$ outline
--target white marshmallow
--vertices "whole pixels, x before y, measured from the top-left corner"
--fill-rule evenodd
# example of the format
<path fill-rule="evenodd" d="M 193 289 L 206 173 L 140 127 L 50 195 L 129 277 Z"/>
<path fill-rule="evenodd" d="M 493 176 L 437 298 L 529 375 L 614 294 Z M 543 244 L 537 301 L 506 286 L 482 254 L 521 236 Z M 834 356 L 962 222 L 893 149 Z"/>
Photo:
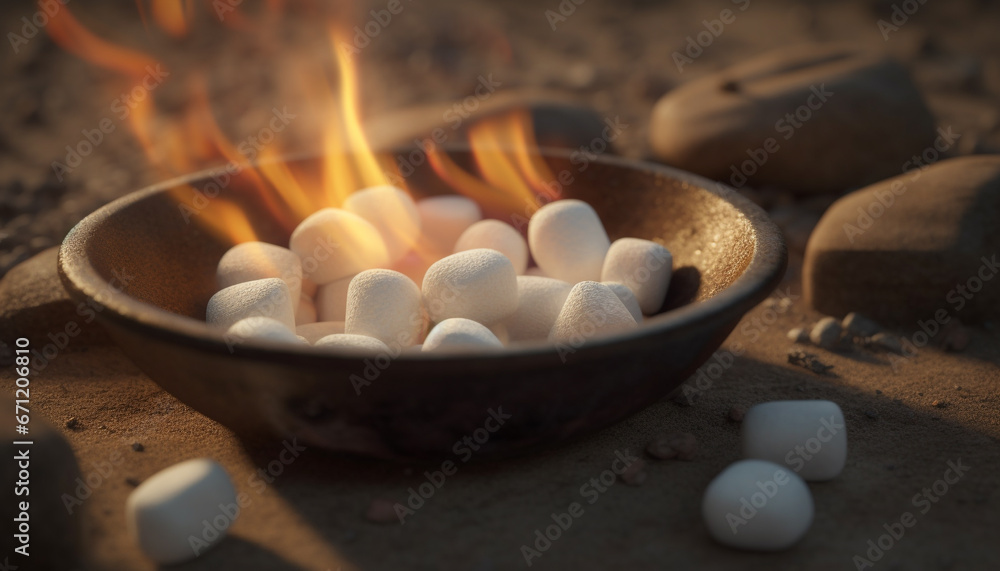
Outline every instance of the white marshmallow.
<path fill-rule="evenodd" d="M 512 314 L 517 309 L 518 299 L 517 276 L 510 261 L 498 251 L 487 249 L 476 249 L 457 253 L 439 260 L 430 267 L 425 275 L 422 288 L 425 307 L 432 321 L 439 322 L 449 318 L 462 317 L 484 324 L 493 324 Z"/>
<path fill-rule="evenodd" d="M 517 310 L 504 321 L 511 342 L 534 340 L 547 338 L 563 305 L 573 286 L 565 282 L 545 277 L 529 276 L 517 276 L 519 302 Z"/>
<path fill-rule="evenodd" d="M 317 311 L 317 319 L 320 321 L 344 321 L 346 318 L 346 312 L 348 289 L 354 275 L 351 275 L 327 284 L 319 286 L 315 300 Z"/>
<path fill-rule="evenodd" d="M 231 514 L 221 510 L 220 506 L 236 506 L 236 490 L 223 467 L 210 459 L 201 458 L 184 461 L 158 472 L 140 484 L 129 496 L 125 506 L 126 526 L 130 534 L 145 555 L 160 565 L 170 565 L 194 559 L 205 550 L 194 551 L 188 538 L 195 537 L 211 546 L 222 540 L 233 521 Z M 227 524 L 214 527 L 219 532 L 209 539 L 203 534 L 205 521 L 214 522 L 217 518 L 226 520 Z"/>
<path fill-rule="evenodd" d="M 528 245 L 523 236 L 512 226 L 498 220 L 489 219 L 477 222 L 468 227 L 455 243 L 454 253 L 480 248 L 486 248 L 496 250 L 505 255 L 511 262 L 517 274 L 521 275 L 526 271 L 528 263 Z"/>
<path fill-rule="evenodd" d="M 421 221 L 417 206 L 407 192 L 389 185 L 383 185 L 358 190 L 347 197 L 342 206 L 344 210 L 354 213 L 371 223 L 380 233 L 385 243 L 388 255 L 388 265 L 396 262 L 415 246 L 421 233 Z"/>
<path fill-rule="evenodd" d="M 401 273 L 385 269 L 361 271 L 349 284 L 345 325 L 345 333 L 355 335 L 364 335 L 373 337 L 392 347 L 404 347 L 417 343 L 424 324 L 424 315 L 421 307 L 422 295 L 420 288 L 411 280 Z"/>
<path fill-rule="evenodd" d="M 619 298 L 628 310 L 637 323 L 642 323 L 643 317 L 642 311 L 639 305 L 637 298 L 629 287 L 619 282 L 601 282 L 610 288 Z"/>
<path fill-rule="evenodd" d="M 812 523 L 814 512 L 813 500 L 807 484 L 793 471 L 768 461 L 758 460 L 742 460 L 732 464 L 712 480 L 705 492 L 702 503 L 702 515 L 711 536 L 718 542 L 733 547 L 752 550 L 775 551 L 789 548 L 805 535 Z"/>
<path fill-rule="evenodd" d="M 429 332 L 422 346 L 422 352 L 436 352 L 492 349 L 503 348 L 501 341 L 485 326 L 473 320 L 462 318 L 450 318 L 440 322 Z"/>
<path fill-rule="evenodd" d="M 337 334 L 343 334 L 345 331 L 345 323 L 342 321 L 321 321 L 298 326 L 297 325 L 295 333 L 303 338 L 310 344 L 314 344 L 319 340 L 324 337 Z"/>
<path fill-rule="evenodd" d="M 575 346 L 595 337 L 631 330 L 637 327 L 637 323 L 628 310 L 611 288 L 598 282 L 584 281 L 573 286 L 555 321 L 549 336 L 550 340 L 570 343 Z"/>
<path fill-rule="evenodd" d="M 482 214 L 478 205 L 472 200 L 463 196 L 455 195 L 444 195 L 425 198 L 417 202 L 417 207 L 421 220 L 422 234 L 426 244 L 440 255 L 446 255 L 454 251 L 454 247 L 458 239 L 465 230 L 474 223 L 482 219 Z"/>
<path fill-rule="evenodd" d="M 288 285 L 292 301 L 296 303 L 300 296 L 303 276 L 300 258 L 291 250 L 272 244 L 254 241 L 242 243 L 230 248 L 219 261 L 216 274 L 219 290 L 236 284 L 266 278 L 280 278 Z"/>
<path fill-rule="evenodd" d="M 836 403 L 825 400 L 801 400 L 797 401 L 775 401 L 755 405 L 748 410 L 742 422 L 743 457 L 767 460 L 783 465 L 807 481 L 824 481 L 832 479 L 839 475 L 845 465 L 847 454 L 847 434 L 843 412 Z"/>
<path fill-rule="evenodd" d="M 376 227 L 363 218 L 351 212 L 332 208 L 325 208 L 314 213 L 303 220 L 294 230 L 290 239 L 290 249 L 301 257 L 304 272 L 318 285 L 329 283 L 367 269 L 388 266 L 389 255 L 384 241 Z"/>
<path fill-rule="evenodd" d="M 290 330 L 295 327 L 295 312 L 288 287 L 283 280 L 276 278 L 266 278 L 236 284 L 220 290 L 210 298 L 206 311 L 206 321 L 211 325 L 226 329 L 230 328 L 236 322 L 248 317 L 260 316 L 273 318 L 286 325 Z"/>
<path fill-rule="evenodd" d="M 649 315 L 656 313 L 663 305 L 672 272 L 672 256 L 668 250 L 656 242 L 635 238 L 621 238 L 612 243 L 605 258 L 600 280 L 622 283 L 631 289 L 635 296 L 643 313 Z"/>
<path fill-rule="evenodd" d="M 337 351 L 340 350 L 345 350 L 375 354 L 382 354 L 391 355 L 389 347 L 380 340 L 370 337 L 361 335 L 339 334 L 333 334 L 321 338 L 314 343 L 314 347 Z"/>
<path fill-rule="evenodd" d="M 312 299 L 308 296 L 302 295 L 299 299 L 298 305 L 295 312 L 295 320 L 296 326 L 316 322 L 317 320 L 317 309 Z"/>
<path fill-rule="evenodd" d="M 238 343 L 250 338 L 299 344 L 300 342 L 296 334 L 283 323 L 271 318 L 258 316 L 245 318 L 232 325 L 227 332 L 227 341 Z"/>
<path fill-rule="evenodd" d="M 595 210 L 584 202 L 574 199 L 553 201 L 540 208 L 529 221 L 528 238 L 532 255 L 543 272 L 550 277 L 574 284 L 583 281 L 602 281 L 601 273 L 605 256 L 611 243 Z"/>

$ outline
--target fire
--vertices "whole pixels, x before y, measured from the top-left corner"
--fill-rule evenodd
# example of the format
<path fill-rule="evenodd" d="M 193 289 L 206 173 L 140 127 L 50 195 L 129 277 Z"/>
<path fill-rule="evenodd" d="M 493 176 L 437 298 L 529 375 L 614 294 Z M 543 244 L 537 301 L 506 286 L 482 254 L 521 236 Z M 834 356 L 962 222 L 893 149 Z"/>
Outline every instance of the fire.
<path fill-rule="evenodd" d="M 307 172 L 281 159 L 289 151 L 272 131 L 267 144 L 256 144 L 249 151 L 245 139 L 237 143 L 220 126 L 213 109 L 208 70 L 171 70 L 171 82 L 184 82 L 189 99 L 181 110 L 169 115 L 157 107 L 155 92 L 137 99 L 126 120 L 150 162 L 164 177 L 174 177 L 221 164 L 226 165 L 227 183 L 199 187 L 177 185 L 172 194 L 192 220 L 234 244 L 258 239 L 251 223 L 230 198 L 241 192 L 257 196 L 289 233 L 302 219 L 325 207 L 339 207 L 352 192 L 372 186 L 406 184 L 389 154 L 373 151 L 365 135 L 356 57 L 342 46 L 351 44 L 347 25 L 328 27 L 328 42 L 333 68 L 312 58 L 288 63 L 287 85 L 300 86 L 301 101 L 294 102 L 299 116 L 306 116 L 303 127 L 318 125 L 315 148 L 323 150 L 320 173 Z M 510 112 L 480 121 L 467 130 L 475 172 L 461 168 L 442 147 L 427 148 L 428 163 L 439 178 L 454 190 L 477 201 L 492 215 L 531 214 L 541 203 L 558 198 L 551 171 L 538 154 L 529 112 Z M 56 43 L 84 60 L 117 74 L 116 85 L 135 89 L 153 69 L 162 65 L 159 59 L 136 48 L 117 45 L 92 33 L 64 8 L 51 21 L 47 29 Z M 154 25 L 178 41 L 206 27 L 195 24 L 200 4 L 189 0 L 147 0 L 136 0 L 146 26 Z M 259 27 L 262 36 L 285 9 L 286 0 L 267 0 L 259 21 L 242 13 L 232 2 L 226 4 L 228 13 L 211 15 L 224 25 L 243 29 Z M 430 255 L 416 244 L 413 255 L 424 260 Z"/>

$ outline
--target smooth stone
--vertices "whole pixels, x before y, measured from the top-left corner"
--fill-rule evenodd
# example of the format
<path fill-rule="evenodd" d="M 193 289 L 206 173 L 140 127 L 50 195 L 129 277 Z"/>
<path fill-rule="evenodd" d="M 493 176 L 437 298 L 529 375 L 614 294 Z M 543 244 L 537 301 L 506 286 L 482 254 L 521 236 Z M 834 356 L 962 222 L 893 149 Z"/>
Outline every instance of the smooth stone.
<path fill-rule="evenodd" d="M 840 474 L 845 464 L 847 455 L 847 432 L 843 412 L 835 402 L 823 400 L 792 400 L 769 402 L 755 405 L 747 411 L 742 423 L 742 449 L 744 457 L 766 460 L 783 465 L 808 481 L 826 481 L 834 478 Z"/>
<path fill-rule="evenodd" d="M 761 551 L 777 551 L 789 548 L 804 536 L 812 524 L 814 513 L 814 503 L 808 486 L 798 475 L 783 466 L 764 460 L 751 459 L 734 462 L 713 479 L 704 493 L 702 504 L 702 515 L 711 537 L 720 543 L 737 548 Z"/>
<path fill-rule="evenodd" d="M 76 301 L 71 298 L 61 282 L 57 269 L 58 247 L 52 247 L 13 267 L 0 281 L 0 338 L 11 345 L 19 337 L 29 338 L 39 352 L 47 344 L 62 340 L 64 336 L 70 345 L 97 345 L 110 343 L 110 339 L 101 325 L 93 320 L 104 310 Z"/>
<path fill-rule="evenodd" d="M 918 330 L 917 321 L 941 322 L 961 314 L 963 321 L 990 321 L 1000 318 L 1000 288 L 989 282 L 1000 270 L 1000 160 L 1000 155 L 962 157 L 941 161 L 919 172 L 903 174 L 842 197 L 830 207 L 817 226 L 808 244 L 803 265 L 804 298 L 813 308 L 827 315 L 842 316 L 856 310 L 881 323 Z"/>
<path fill-rule="evenodd" d="M 904 66 L 882 54 L 865 52 L 844 44 L 813 44 L 782 48 L 680 86 L 665 95 L 653 109 L 649 137 L 655 155 L 666 163 L 736 186 L 769 185 L 807 193 L 836 192 L 868 184 L 900 172 L 903 163 L 935 143 L 935 120 Z"/>
<path fill-rule="evenodd" d="M 827 349 L 833 349 L 839 341 L 841 332 L 841 326 L 840 321 L 832 317 L 825 317 L 817 322 L 812 328 L 809 334 L 809 339 L 815 345 Z"/>
<path fill-rule="evenodd" d="M 852 337 L 868 338 L 883 330 L 879 324 L 863 315 L 856 312 L 851 312 L 846 315 L 842 321 L 841 325 L 845 333 Z"/>

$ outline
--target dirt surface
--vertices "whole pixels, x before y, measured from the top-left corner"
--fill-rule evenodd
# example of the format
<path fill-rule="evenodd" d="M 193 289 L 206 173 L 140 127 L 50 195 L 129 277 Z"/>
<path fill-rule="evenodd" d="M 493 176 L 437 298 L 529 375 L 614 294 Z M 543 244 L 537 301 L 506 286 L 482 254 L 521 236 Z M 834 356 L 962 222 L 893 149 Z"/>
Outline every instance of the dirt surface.
<path fill-rule="evenodd" d="M 848 569 L 906 511 L 918 522 L 876 562 L 874 569 L 1000 569 L 1000 499 L 996 475 L 1000 470 L 1000 335 L 993 324 L 971 329 L 972 344 L 961 354 L 930 348 L 893 365 L 885 354 L 856 349 L 838 353 L 804 347 L 834 369 L 822 376 L 788 363 L 786 330 L 817 320 L 800 299 L 786 306 L 774 298 L 745 317 L 715 358 L 739 344 L 745 348 L 691 407 L 663 401 L 610 429 L 560 449 L 502 463 L 465 463 L 404 525 L 370 523 L 364 515 L 375 498 L 402 501 L 438 466 L 388 464 L 306 449 L 266 486 L 255 473 L 279 460 L 283 445 L 249 446 L 161 390 L 114 348 L 71 345 L 34 376 L 33 408 L 58 426 L 74 450 L 83 475 L 118 454 L 124 458 L 79 510 L 90 569 L 154 569 L 124 533 L 124 500 L 135 484 L 173 463 L 196 456 L 216 458 L 251 500 L 223 543 L 200 559 L 177 569 L 522 569 L 527 564 L 521 550 L 573 502 L 583 503 L 584 513 L 530 565 L 532 569 Z M 544 13 L 560 3 L 412 2 L 365 49 L 362 75 L 367 113 L 467 96 L 485 73 L 509 87 L 546 87 L 575 95 L 606 117 L 620 116 L 628 125 L 620 149 L 631 157 L 647 156 L 645 121 L 655 100 L 674 85 L 771 48 L 812 40 L 844 40 L 890 51 L 911 68 L 940 124 L 962 134 L 956 155 L 1000 150 L 1000 7 L 989 1 L 928 2 L 884 40 L 876 22 L 892 16 L 893 2 L 752 3 L 681 72 L 670 57 L 726 8 L 739 10 L 740 3 L 585 2 L 553 30 Z M 15 53 L 5 44 L 0 62 L 0 273 L 61 239 L 74 223 L 101 204 L 167 175 L 150 167 L 123 124 L 61 182 L 50 166 L 111 110 L 106 73 L 83 64 L 40 34 Z M 728 549 L 711 542 L 700 520 L 700 497 L 711 478 L 739 455 L 739 425 L 725 418 L 730 408 L 776 399 L 830 398 L 845 412 L 850 450 L 844 474 L 831 482 L 811 485 L 817 514 L 810 533 L 790 551 L 757 555 Z M 193 61 L 221 70 L 213 76 L 212 94 L 220 120 L 235 141 L 261 128 L 274 107 L 294 102 L 294 87 L 273 79 L 283 63 L 313 49 L 315 21 L 293 9 L 266 43 L 244 34 L 216 34 L 187 42 L 147 35 L 130 6 L 88 3 L 75 11 L 97 34 L 137 45 L 150 40 L 181 69 Z M 580 487 L 613 465 L 618 451 L 638 454 L 661 431 L 690 431 L 700 442 L 693 461 L 647 461 L 648 478 L 641 486 L 613 485 L 589 504 Z M 833 197 L 802 199 L 774 189 L 748 190 L 787 231 L 793 256 L 781 291 L 800 294 L 801 247 L 812 225 Z M 970 469 L 934 503 L 914 505 L 914 496 L 934 487 L 952 461 Z M 0 31 L 16 30 L 37 8 L 24 1 L 4 4 Z M 184 98 L 183 81 L 165 83 L 156 94 L 168 111 Z M 283 135 L 289 149 L 309 149 L 311 128 L 303 122 Z M 6 363 L 0 377 L 4 392 L 13 387 Z M 377 0 L 359 14 L 385 6 Z"/>

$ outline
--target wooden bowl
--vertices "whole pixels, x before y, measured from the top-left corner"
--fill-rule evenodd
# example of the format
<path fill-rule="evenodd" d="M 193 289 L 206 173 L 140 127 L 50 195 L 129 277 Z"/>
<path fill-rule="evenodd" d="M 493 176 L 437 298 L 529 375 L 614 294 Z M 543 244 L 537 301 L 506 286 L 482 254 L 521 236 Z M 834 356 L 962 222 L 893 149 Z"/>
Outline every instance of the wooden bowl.
<path fill-rule="evenodd" d="M 476 456 L 513 454 L 557 444 L 621 420 L 671 393 L 718 348 L 746 312 L 765 298 L 782 277 L 787 255 L 781 234 L 762 210 L 731 188 L 669 167 L 603 156 L 583 166 L 561 151 L 543 151 L 540 156 L 567 182 L 562 195 L 582 199 L 596 208 L 612 239 L 628 236 L 663 240 L 674 256 L 674 274 L 663 310 L 632 332 L 591 340 L 567 353 L 543 341 L 498 353 L 447 356 L 402 354 L 383 368 L 362 355 L 325 355 L 306 348 L 251 341 L 229 348 L 220 332 L 203 323 L 207 301 L 216 290 L 214 268 L 233 242 L 206 230 L 199 221 L 215 216 L 225 201 L 243 209 L 261 240 L 286 246 L 292 228 L 273 214 L 259 192 L 252 191 L 244 169 L 186 220 L 176 198 L 202 190 L 213 196 L 225 178 L 220 171 L 200 173 L 138 191 L 105 206 L 80 222 L 65 238 L 58 257 L 61 278 L 74 299 L 102 304 L 99 319 L 124 352 L 150 377 L 178 399 L 247 438 L 297 438 L 311 446 L 387 458 L 406 459 L 453 456 L 456 443 L 469 435 L 482 440 Z M 407 177 L 408 185 L 418 196 L 451 192 L 426 165 Z M 319 170 L 320 157 L 290 158 L 288 163 L 299 170 Z M 456 161 L 468 161 L 466 150 L 451 152 Z M 476 429 L 497 426 L 502 412 L 503 422 L 493 433 Z"/>

